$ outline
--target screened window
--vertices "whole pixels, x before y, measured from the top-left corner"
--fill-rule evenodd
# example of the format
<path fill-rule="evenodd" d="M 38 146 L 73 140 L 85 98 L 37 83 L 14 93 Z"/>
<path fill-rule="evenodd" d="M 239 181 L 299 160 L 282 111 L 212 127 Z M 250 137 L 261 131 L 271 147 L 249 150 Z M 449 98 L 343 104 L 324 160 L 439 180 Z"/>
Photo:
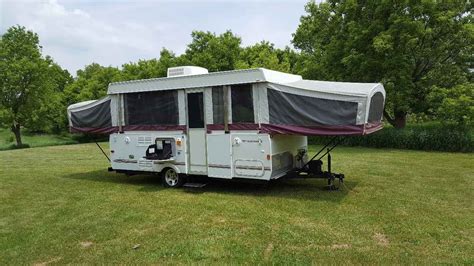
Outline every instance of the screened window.
<path fill-rule="evenodd" d="M 173 91 L 156 91 L 150 92 L 130 93 L 124 95 L 125 109 L 125 117 L 127 125 L 178 125 L 178 109 L 177 90 Z"/>
<path fill-rule="evenodd" d="M 231 87 L 231 94 L 232 116 L 232 123 L 238 123 L 247 122 L 254 123 L 254 114 L 252 94 L 252 88 L 251 84 L 245 84 L 243 85 L 236 85 Z"/>
<path fill-rule="evenodd" d="M 372 96 L 369 109 L 369 113 L 368 122 L 380 122 L 382 118 L 384 106 L 384 98 L 382 93 L 381 92 L 377 92 Z"/>
<path fill-rule="evenodd" d="M 357 111 L 358 104 L 355 102 L 351 102 L 318 98 L 310 97 L 283 92 L 271 89 L 267 89 L 267 94 L 269 106 L 269 118 L 271 124 L 290 125 L 316 126 L 321 125 L 356 125 Z"/>
<path fill-rule="evenodd" d="M 222 87 L 213 87 L 212 90 L 212 94 L 213 114 L 213 123 L 216 124 L 224 124 L 224 88 Z"/>

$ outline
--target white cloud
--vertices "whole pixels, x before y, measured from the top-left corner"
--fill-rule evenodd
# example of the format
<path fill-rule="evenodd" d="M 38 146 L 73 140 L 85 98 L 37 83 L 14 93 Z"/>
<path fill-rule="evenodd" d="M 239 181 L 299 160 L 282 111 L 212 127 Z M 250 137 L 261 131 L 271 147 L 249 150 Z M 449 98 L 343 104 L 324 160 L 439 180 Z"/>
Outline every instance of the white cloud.
<path fill-rule="evenodd" d="M 227 29 L 242 37 L 245 46 L 264 39 L 274 43 L 280 48 L 290 43 L 291 33 L 296 30 L 299 16 L 303 13 L 304 1 L 298 2 L 241 2 L 158 2 L 154 1 L 84 2 L 79 1 L 59 2 L 55 0 L 45 1 L 24 1 L 0 0 L 0 34 L 10 26 L 20 24 L 38 33 L 44 54 L 50 55 L 61 65 L 73 73 L 88 64 L 95 62 L 104 65 L 119 66 L 124 63 L 137 60 L 158 57 L 162 46 L 179 53 L 184 52 L 187 43 L 191 40 L 190 36 L 191 30 L 207 30 L 220 33 Z"/>

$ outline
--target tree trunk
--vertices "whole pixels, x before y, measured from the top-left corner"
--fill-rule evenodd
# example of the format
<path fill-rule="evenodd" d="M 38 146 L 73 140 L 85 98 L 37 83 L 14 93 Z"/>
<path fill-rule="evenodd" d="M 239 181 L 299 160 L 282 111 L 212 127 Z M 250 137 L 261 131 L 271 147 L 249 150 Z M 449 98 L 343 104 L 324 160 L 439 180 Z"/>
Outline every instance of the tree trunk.
<path fill-rule="evenodd" d="M 20 124 L 15 122 L 14 123 L 11 127 L 11 131 L 14 133 L 16 141 L 18 147 L 22 146 L 22 142 L 20 128 Z"/>
<path fill-rule="evenodd" d="M 398 129 L 401 129 L 405 127 L 406 125 L 406 116 L 407 116 L 406 112 L 398 111 L 399 112 L 395 112 L 394 122 L 393 126 Z"/>
<path fill-rule="evenodd" d="M 390 115 L 385 109 L 383 112 L 384 116 L 389 123 L 396 128 L 400 129 L 405 127 L 406 125 L 406 119 L 407 113 L 403 111 L 395 111 L 395 114 L 393 118 Z"/>

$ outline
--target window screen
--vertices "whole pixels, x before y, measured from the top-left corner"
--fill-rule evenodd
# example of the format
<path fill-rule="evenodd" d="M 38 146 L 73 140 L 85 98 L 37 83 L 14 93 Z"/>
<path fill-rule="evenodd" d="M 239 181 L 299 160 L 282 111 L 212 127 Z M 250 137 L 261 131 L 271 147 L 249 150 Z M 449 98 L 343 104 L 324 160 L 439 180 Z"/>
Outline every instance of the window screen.
<path fill-rule="evenodd" d="M 370 104 L 368 122 L 380 122 L 382 118 L 383 111 L 384 105 L 384 98 L 382 93 L 381 92 L 377 92 L 372 96 Z"/>
<path fill-rule="evenodd" d="M 358 104 L 355 102 L 349 102 L 311 97 L 283 92 L 271 89 L 267 89 L 270 124 L 295 125 L 311 126 L 326 125 L 355 125 L 356 121 Z"/>
<path fill-rule="evenodd" d="M 224 89 L 221 85 L 221 87 L 213 87 L 212 90 L 212 94 L 213 114 L 213 124 L 224 124 Z"/>
<path fill-rule="evenodd" d="M 178 109 L 177 90 L 172 91 L 156 91 L 150 92 L 130 93 L 124 95 L 125 109 L 125 117 L 127 125 L 178 125 Z"/>
<path fill-rule="evenodd" d="M 232 123 L 247 122 L 254 123 L 254 114 L 252 94 L 252 88 L 251 84 L 245 84 L 243 85 L 235 85 L 231 87 L 231 94 L 232 116 Z"/>

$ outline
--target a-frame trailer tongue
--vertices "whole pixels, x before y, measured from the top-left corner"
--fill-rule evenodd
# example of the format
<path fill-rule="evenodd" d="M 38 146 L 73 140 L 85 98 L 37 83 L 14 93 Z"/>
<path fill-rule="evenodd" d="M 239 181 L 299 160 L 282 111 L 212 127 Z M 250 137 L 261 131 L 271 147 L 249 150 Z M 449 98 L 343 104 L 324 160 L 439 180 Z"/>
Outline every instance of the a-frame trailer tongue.
<path fill-rule="evenodd" d="M 344 140 L 344 136 L 333 136 L 310 160 L 299 169 L 292 172 L 288 174 L 288 177 L 293 178 L 320 178 L 327 179 L 328 184 L 326 188 L 329 190 L 337 190 L 341 184 L 343 184 L 345 176 L 341 173 L 333 173 L 331 167 L 331 151 L 335 148 Z M 327 155 L 327 171 L 322 170 L 323 161 L 321 160 Z M 339 182 L 339 186 L 336 186 L 334 181 L 337 179 Z M 317 160 L 316 158 L 325 150 L 326 150 Z M 303 154 L 299 156 L 305 156 Z"/>

